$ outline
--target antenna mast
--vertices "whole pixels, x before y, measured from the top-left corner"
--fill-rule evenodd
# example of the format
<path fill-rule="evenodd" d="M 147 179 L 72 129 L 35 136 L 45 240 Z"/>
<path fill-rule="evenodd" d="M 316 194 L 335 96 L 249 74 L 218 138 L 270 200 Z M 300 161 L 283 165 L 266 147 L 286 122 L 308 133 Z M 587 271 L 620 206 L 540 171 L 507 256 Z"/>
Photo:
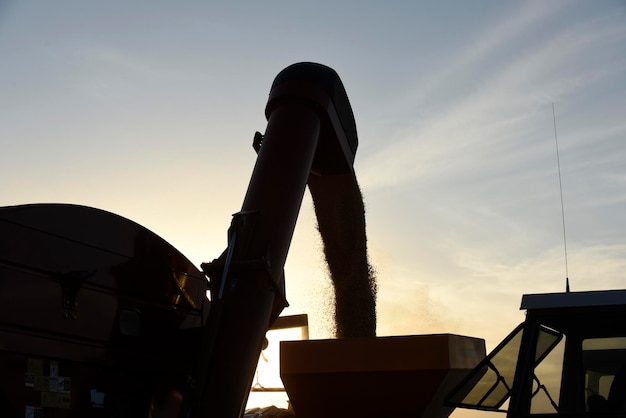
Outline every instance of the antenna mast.
<path fill-rule="evenodd" d="M 565 268 L 566 278 L 566 292 L 570 291 L 568 272 L 567 247 L 564 208 L 563 192 L 561 176 L 560 162 L 558 142 L 557 135 L 556 120 L 555 113 L 555 107 L 553 102 L 552 104 L 554 133 L 556 148 L 557 162 L 559 183 L 560 195 L 562 218 L 563 238 L 564 244 Z"/>

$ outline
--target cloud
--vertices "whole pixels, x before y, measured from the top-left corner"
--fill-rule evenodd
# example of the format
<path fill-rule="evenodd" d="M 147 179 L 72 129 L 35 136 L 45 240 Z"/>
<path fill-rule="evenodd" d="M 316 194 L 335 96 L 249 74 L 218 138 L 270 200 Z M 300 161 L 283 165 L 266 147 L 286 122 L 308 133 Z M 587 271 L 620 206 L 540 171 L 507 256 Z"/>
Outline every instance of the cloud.
<path fill-rule="evenodd" d="M 522 3 L 512 11 L 502 21 L 488 22 L 484 25 L 485 29 L 474 38 L 468 41 L 470 47 L 463 50 L 459 55 L 455 55 L 453 62 L 441 66 L 441 70 L 430 74 L 426 77 L 416 81 L 409 91 L 413 101 L 417 100 L 421 101 L 438 95 L 441 90 L 451 83 L 456 84 L 459 79 L 464 79 L 467 73 L 471 73 L 474 67 L 484 68 L 485 62 L 491 62 L 491 56 L 509 48 L 508 44 L 523 39 L 530 30 L 557 13 L 562 8 L 563 4 L 534 1 Z"/>
<path fill-rule="evenodd" d="M 168 90 L 168 86 L 180 85 L 181 81 L 200 80 L 202 75 L 192 69 L 186 68 L 179 68 L 173 60 L 155 59 L 144 53 L 133 53 L 133 51 L 104 45 L 84 44 L 65 46 L 72 51 L 77 67 L 77 73 L 74 81 L 79 90 L 91 97 L 106 98 L 122 97 L 132 95 L 136 95 L 147 86 L 153 88 L 158 87 L 158 91 L 162 94 Z"/>
<path fill-rule="evenodd" d="M 537 256 L 519 255 L 518 260 L 502 259 L 481 249 L 464 247 L 450 248 L 450 260 L 465 273 L 457 275 L 451 273 L 450 265 L 439 266 L 439 275 L 424 281 L 416 279 L 423 275 L 424 268 L 416 265 L 410 277 L 393 276 L 393 280 L 383 283 L 379 300 L 379 329 L 381 335 L 451 332 L 485 338 L 489 349 L 499 342 L 514 326 L 523 321 L 523 311 L 519 310 L 522 294 L 561 292 L 565 291 L 565 271 L 563 248 L 557 245 Z M 569 255 L 570 264 L 569 275 L 572 291 L 579 291 L 626 288 L 622 273 L 626 267 L 626 245 L 598 245 L 589 247 L 573 249 Z"/>
<path fill-rule="evenodd" d="M 421 114 L 418 122 L 395 131 L 401 133 L 391 144 L 369 156 L 367 160 L 360 164 L 361 184 L 370 189 L 401 184 L 431 176 L 462 176 L 475 170 L 476 166 L 484 166 L 484 161 L 525 161 L 524 153 L 536 151 L 527 139 L 544 140 L 550 133 L 538 135 L 535 129 L 538 112 L 548 113 L 550 103 L 567 97 L 624 70 L 624 61 L 619 59 L 614 64 L 603 62 L 599 64 L 583 57 L 593 56 L 595 51 L 606 46 L 608 42 L 615 43 L 626 38 L 626 29 L 611 25 L 601 18 L 562 29 L 554 36 L 544 35 L 546 40 L 533 44 L 511 59 L 494 61 L 500 51 L 509 47 L 506 43 L 496 42 L 497 36 L 487 36 L 485 40 L 477 42 L 476 52 L 493 66 L 470 81 L 474 85 L 473 90 L 439 104 L 435 112 L 429 115 Z M 513 17 L 516 29 L 503 38 L 513 42 L 515 36 L 522 38 L 531 37 L 537 17 L 545 15 L 539 13 L 530 18 Z M 469 54 L 462 57 L 446 71 L 441 73 L 437 82 L 427 81 L 427 85 L 443 85 L 468 70 L 464 66 L 472 62 Z M 518 148 L 515 154 L 510 154 L 508 147 L 525 140 L 525 147 Z"/>

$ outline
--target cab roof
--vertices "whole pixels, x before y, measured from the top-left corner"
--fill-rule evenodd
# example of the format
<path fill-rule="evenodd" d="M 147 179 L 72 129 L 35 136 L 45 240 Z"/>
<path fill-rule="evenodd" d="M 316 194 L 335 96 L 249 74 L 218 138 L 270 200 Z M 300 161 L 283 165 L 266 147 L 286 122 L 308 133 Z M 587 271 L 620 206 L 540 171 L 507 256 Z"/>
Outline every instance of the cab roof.
<path fill-rule="evenodd" d="M 626 290 L 606 290 L 602 291 L 593 291 L 571 292 L 536 294 L 531 294 L 523 295 L 520 309 L 525 310 L 546 309 L 557 308 L 580 307 L 607 306 L 626 305 Z"/>

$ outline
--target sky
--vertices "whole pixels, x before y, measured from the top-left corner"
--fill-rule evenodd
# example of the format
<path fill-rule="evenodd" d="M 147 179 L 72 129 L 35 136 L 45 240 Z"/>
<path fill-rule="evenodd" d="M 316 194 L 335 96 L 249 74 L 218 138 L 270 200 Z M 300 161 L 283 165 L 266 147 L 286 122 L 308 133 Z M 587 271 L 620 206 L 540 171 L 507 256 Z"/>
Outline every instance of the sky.
<path fill-rule="evenodd" d="M 573 291 L 626 288 L 626 117 L 626 2 L 622 0 L 586 1 L 341 1 L 291 2 L 109 1 L 105 2 L 0 0 L 0 206 L 46 202 L 74 203 L 106 209 L 144 225 L 174 245 L 196 265 L 216 258 L 224 249 L 231 215 L 240 209 L 256 156 L 251 146 L 254 132 L 265 130 L 264 108 L 273 78 L 284 68 L 294 62 L 313 61 L 333 67 L 342 79 L 355 113 L 359 142 L 354 168 L 364 196 L 370 260 L 378 276 L 378 335 L 452 333 L 484 338 L 489 351 L 524 318 L 519 308 L 522 294 L 564 291 L 567 275 Z M 311 339 L 332 337 L 332 290 L 325 267 L 309 194 L 304 199 L 285 270 L 289 306 L 283 314 L 308 313 Z M 561 207 L 559 164 L 563 199 Z"/>

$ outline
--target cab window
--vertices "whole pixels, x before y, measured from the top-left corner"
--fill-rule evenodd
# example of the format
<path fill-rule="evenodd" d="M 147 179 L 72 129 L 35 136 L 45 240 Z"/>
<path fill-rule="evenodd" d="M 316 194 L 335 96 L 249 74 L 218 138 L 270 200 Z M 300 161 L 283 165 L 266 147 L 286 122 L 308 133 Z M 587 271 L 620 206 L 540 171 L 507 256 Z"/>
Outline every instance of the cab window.
<path fill-rule="evenodd" d="M 586 412 L 626 412 L 626 337 L 610 337 L 608 338 L 590 338 L 582 341 L 583 365 L 585 376 Z"/>

